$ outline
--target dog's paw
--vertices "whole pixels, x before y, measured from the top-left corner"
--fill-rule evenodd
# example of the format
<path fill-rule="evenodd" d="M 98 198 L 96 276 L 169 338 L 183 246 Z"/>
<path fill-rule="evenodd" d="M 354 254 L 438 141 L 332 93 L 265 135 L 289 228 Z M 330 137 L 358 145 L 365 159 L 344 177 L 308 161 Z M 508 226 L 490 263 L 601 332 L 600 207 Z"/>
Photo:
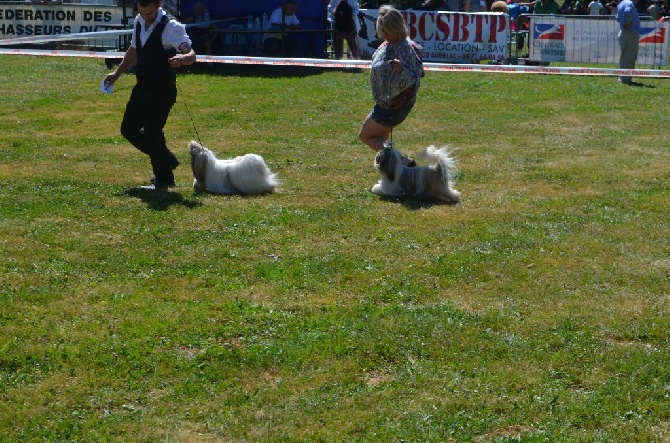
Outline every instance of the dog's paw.
<path fill-rule="evenodd" d="M 444 200 L 451 203 L 459 203 L 461 194 L 458 190 L 450 188 L 446 194 Z"/>
<path fill-rule="evenodd" d="M 193 186 L 195 193 L 205 192 L 205 186 L 196 179 L 194 179 Z"/>

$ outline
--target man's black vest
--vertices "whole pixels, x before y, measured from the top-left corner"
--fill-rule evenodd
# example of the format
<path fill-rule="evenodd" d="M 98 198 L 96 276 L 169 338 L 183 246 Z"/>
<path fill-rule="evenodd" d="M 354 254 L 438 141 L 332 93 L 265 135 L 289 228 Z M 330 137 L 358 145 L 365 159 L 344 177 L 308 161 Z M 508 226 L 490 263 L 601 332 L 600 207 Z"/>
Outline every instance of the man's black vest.
<path fill-rule="evenodd" d="M 165 50 L 162 44 L 162 35 L 166 25 L 169 21 L 169 17 L 165 14 L 152 32 L 144 45 L 142 45 L 140 35 L 142 25 L 138 22 L 136 26 L 136 48 L 138 58 L 136 68 L 137 83 L 143 88 L 148 89 L 162 89 L 175 84 L 175 75 L 168 63 L 168 59 L 176 55 L 175 49 Z"/>

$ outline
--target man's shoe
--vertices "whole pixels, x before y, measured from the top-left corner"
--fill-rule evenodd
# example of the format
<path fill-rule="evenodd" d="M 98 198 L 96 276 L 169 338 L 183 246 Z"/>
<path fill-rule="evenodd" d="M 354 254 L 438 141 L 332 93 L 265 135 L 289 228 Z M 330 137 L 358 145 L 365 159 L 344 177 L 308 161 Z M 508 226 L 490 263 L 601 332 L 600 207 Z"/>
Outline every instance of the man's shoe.
<path fill-rule="evenodd" d="M 162 180 L 157 180 L 154 178 L 149 185 L 145 185 L 140 187 L 141 189 L 150 190 L 161 190 L 165 191 L 176 186 L 174 179 L 170 181 Z"/>
<path fill-rule="evenodd" d="M 157 179 L 154 183 L 154 187 L 157 189 L 166 189 L 175 187 L 175 183 L 174 178 L 166 180 L 162 179 L 162 180 Z"/>
<path fill-rule="evenodd" d="M 177 168 L 180 164 L 179 160 L 175 157 L 173 156 L 170 164 L 170 168 L 173 170 Z M 154 176 L 152 176 L 150 180 L 150 182 L 153 186 L 154 185 L 156 181 L 156 177 Z"/>

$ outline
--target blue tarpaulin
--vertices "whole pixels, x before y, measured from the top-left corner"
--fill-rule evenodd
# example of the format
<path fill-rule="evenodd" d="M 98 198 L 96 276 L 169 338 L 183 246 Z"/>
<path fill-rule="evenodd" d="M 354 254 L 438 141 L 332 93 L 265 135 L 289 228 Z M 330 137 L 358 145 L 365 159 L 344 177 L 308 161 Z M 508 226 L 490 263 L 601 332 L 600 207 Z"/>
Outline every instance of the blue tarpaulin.
<path fill-rule="evenodd" d="M 224 29 L 247 29 L 257 19 L 261 24 L 264 13 L 269 17 L 273 10 L 283 5 L 283 0 L 254 0 L 240 1 L 226 0 L 222 1 L 214 0 L 201 0 L 212 19 L 224 19 L 220 26 Z M 306 56 L 315 57 L 325 57 L 325 49 L 326 33 L 315 31 L 327 29 L 327 6 L 323 0 L 297 0 L 298 10 L 296 14 L 303 28 L 314 32 L 306 32 L 294 35 L 300 40 Z M 183 20 L 193 14 L 194 5 L 198 0 L 180 0 L 180 15 Z M 239 36 L 239 38 L 251 38 L 247 37 Z M 251 24 L 248 20 L 251 15 Z"/>

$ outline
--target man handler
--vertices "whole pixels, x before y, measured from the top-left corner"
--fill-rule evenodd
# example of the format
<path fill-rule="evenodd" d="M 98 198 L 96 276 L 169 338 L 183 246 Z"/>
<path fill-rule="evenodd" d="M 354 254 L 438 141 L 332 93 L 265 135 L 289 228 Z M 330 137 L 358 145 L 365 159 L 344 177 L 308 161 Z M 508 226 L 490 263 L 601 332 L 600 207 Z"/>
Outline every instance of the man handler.
<path fill-rule="evenodd" d="M 169 17 L 161 7 L 163 0 L 139 0 L 139 13 L 135 18 L 130 46 L 116 70 L 105 77 L 105 82 L 112 85 L 122 73 L 135 64 L 137 81 L 126 107 L 121 127 L 121 134 L 139 150 L 149 156 L 154 174 L 153 183 L 145 188 L 154 189 L 165 189 L 175 186 L 173 170 L 179 165 L 179 161 L 167 146 L 163 130 L 177 95 L 176 78 L 172 69 L 193 64 L 196 60 L 196 55 L 192 48 L 191 41 L 186 32 L 184 25 Z"/>
<path fill-rule="evenodd" d="M 620 31 L 618 35 L 618 39 L 621 51 L 619 65 L 621 69 L 634 69 L 639 50 L 639 41 L 641 30 L 641 25 L 639 15 L 636 6 L 639 0 L 622 0 L 617 7 L 616 19 L 620 26 Z M 634 83 L 631 76 L 620 76 L 619 82 L 630 85 Z"/>

